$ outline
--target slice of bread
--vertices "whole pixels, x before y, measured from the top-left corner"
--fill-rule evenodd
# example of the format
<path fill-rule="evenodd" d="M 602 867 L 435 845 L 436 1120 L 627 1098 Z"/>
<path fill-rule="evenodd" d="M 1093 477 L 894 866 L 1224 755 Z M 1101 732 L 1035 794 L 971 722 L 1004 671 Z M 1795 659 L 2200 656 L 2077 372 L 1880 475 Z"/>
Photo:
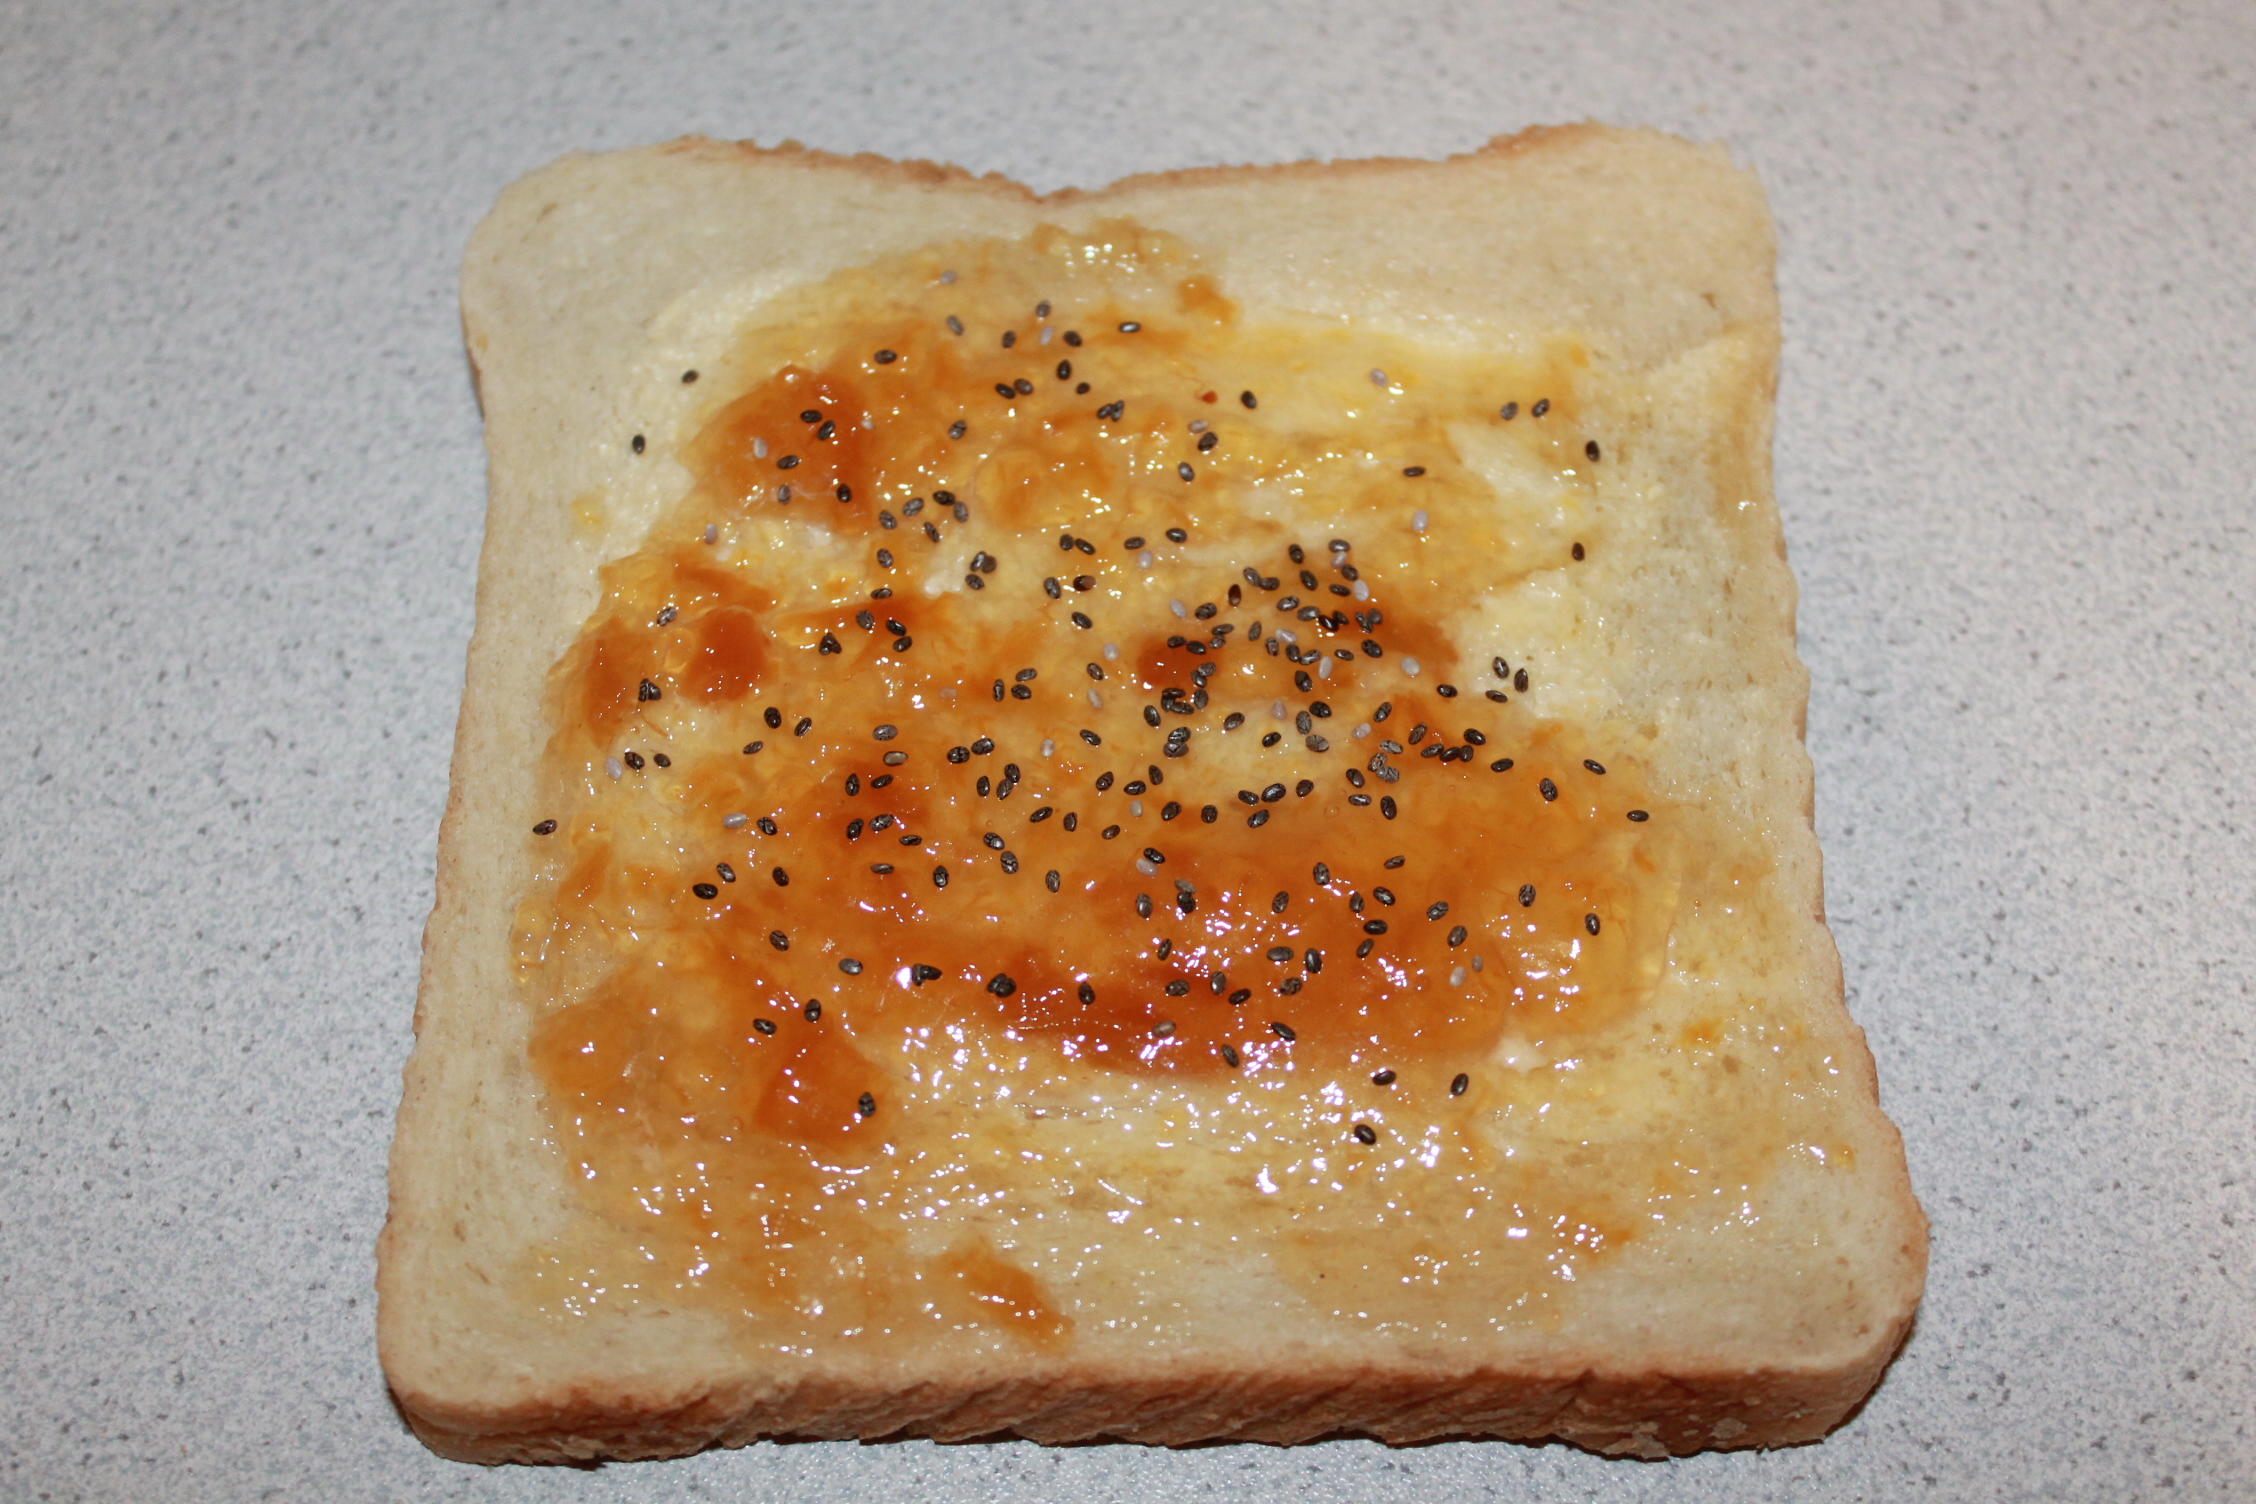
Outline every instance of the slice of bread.
<path fill-rule="evenodd" d="M 1861 1402 L 1909 1327 L 1924 1277 L 1925 1230 L 1824 923 L 1790 579 L 1768 475 L 1777 332 L 1771 229 L 1758 185 L 1720 152 L 1651 133 L 1584 127 L 1530 132 L 1460 158 L 1183 172 L 1051 196 L 937 167 L 697 141 L 561 161 L 510 188 L 471 243 L 463 310 L 493 461 L 478 608 L 379 1265 L 382 1363 L 408 1421 L 440 1453 L 480 1461 L 651 1457 L 773 1436 L 1295 1441 L 1325 1435 L 1550 1437 L 1637 1456 L 1814 1440 Z"/>

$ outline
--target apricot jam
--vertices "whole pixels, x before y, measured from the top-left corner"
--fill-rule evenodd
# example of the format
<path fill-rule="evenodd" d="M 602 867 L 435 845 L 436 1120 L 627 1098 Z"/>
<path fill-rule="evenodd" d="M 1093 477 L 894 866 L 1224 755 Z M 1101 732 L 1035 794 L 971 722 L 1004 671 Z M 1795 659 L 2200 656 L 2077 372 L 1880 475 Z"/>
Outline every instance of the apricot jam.
<path fill-rule="evenodd" d="M 945 1327 L 984 1342 L 1070 1342 L 1076 1288 L 1139 1279 L 1151 1240 L 1268 1259 L 1281 1282 L 1358 1319 L 1465 1332 L 1541 1302 L 1680 1197 L 1753 1178 L 1785 1143 L 1785 1123 L 1603 1158 L 1625 1129 L 1607 1092 L 1558 1075 L 1652 1031 L 1644 1016 L 1687 906 L 1725 913 L 1732 884 L 1698 815 L 1648 784 L 1635 744 L 1545 714 L 1546 668 L 1481 624 L 1498 595 L 1567 580 L 1605 540 L 1592 496 L 1601 440 L 1581 418 L 1589 360 L 1570 343 L 1512 360 L 1367 332 L 1250 322 L 1184 246 L 1126 223 L 927 250 L 799 293 L 752 331 L 678 457 L 690 480 L 639 550 L 605 569 L 601 601 L 551 677 L 545 844 L 519 919 L 520 963 L 557 1139 L 617 1246 L 555 1254 L 544 1270 L 561 1308 L 660 1294 L 737 1313 L 751 1341 L 866 1340 Z M 1637 1090 L 1702 1096 L 1708 1077 L 1686 1073 Z"/>

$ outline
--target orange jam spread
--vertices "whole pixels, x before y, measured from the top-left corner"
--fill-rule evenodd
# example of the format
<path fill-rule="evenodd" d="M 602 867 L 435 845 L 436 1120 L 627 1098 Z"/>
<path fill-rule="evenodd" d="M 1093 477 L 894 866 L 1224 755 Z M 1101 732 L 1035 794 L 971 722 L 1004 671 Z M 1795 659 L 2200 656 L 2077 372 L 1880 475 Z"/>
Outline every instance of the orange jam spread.
<path fill-rule="evenodd" d="M 604 569 L 600 603 L 553 673 L 539 868 L 518 915 L 519 968 L 539 1017 L 532 1049 L 561 1147 L 615 1246 L 555 1254 L 541 1269 L 560 1309 L 658 1294 L 737 1313 L 755 1341 L 947 1331 L 1047 1347 L 1070 1340 L 1081 1293 L 1135 1289 L 1152 1331 L 1190 1316 L 1152 1293 L 1155 1248 L 1235 1249 L 1328 1311 L 1467 1332 L 1545 1299 L 1674 1206 L 1757 1176 L 1791 1136 L 1785 1122 L 1697 1141 L 1728 1040 L 1687 1034 L 1638 1079 L 1674 1110 L 1663 1141 L 1643 1142 L 1591 1062 L 1660 1028 L 1645 1017 L 1681 913 L 1727 916 L 1754 867 L 1721 859 L 1696 810 L 1668 804 L 1644 778 L 1637 746 L 1545 715 L 1545 668 L 1482 625 L 1495 593 L 1571 580 L 1606 544 L 1592 496 L 1605 440 L 1580 417 L 1589 361 L 1571 344 L 1507 358 L 1363 331 L 1250 321 L 1185 246 L 1129 224 L 924 250 L 792 295 L 750 331 L 675 455 L 689 479 L 639 550 Z"/>

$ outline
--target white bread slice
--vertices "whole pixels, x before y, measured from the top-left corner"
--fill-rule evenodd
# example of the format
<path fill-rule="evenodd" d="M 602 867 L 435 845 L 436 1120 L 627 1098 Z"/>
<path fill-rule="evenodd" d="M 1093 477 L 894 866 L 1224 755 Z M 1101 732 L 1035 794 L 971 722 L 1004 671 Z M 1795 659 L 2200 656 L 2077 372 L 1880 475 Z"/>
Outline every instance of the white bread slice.
<path fill-rule="evenodd" d="M 1862 1401 L 1910 1325 L 1925 1272 L 1925 1228 L 1824 928 L 1794 606 L 1767 460 L 1777 344 L 1771 229 L 1758 186 L 1720 152 L 1649 133 L 1582 127 L 1530 132 L 1461 158 L 1182 172 L 1049 196 L 942 168 L 700 141 L 564 160 L 512 186 L 473 239 L 463 313 L 490 437 L 491 499 L 472 646 L 379 1264 L 381 1358 L 403 1413 L 434 1450 L 477 1461 L 655 1457 L 773 1436 L 1295 1441 L 1323 1435 L 1548 1437 L 1638 1456 L 1814 1440 Z M 1470 724 L 1534 763 L 1599 750 L 1610 771 L 1565 793 L 1642 878 L 1627 970 L 1599 971 L 1580 1013 L 1502 1005 L 1476 1059 L 1417 1054 L 1396 1015 L 1349 1039 L 1246 1046 L 1245 1070 L 1144 1071 L 1061 1054 L 1056 1030 L 953 1003 L 953 1066 L 882 975 L 831 977 L 827 1017 L 716 1047 L 681 1090 L 711 1109 L 782 1040 L 850 1037 L 883 1105 L 811 1136 L 671 1127 L 647 1097 L 620 1138 L 616 1095 L 671 1069 L 657 1051 L 575 1097 L 552 1034 L 626 952 L 554 923 L 559 852 L 685 802 L 720 837 L 727 798 L 617 775 L 552 717 L 549 676 L 621 585 L 598 572 L 658 537 L 689 548 L 709 513 L 715 418 L 853 301 L 827 284 L 932 287 L 975 306 L 986 247 L 1001 266 L 1052 265 L 1085 291 L 1196 271 L 1267 344 L 1212 347 L 1218 485 L 1247 427 L 1396 403 L 1436 466 L 1491 500 L 1500 531 L 1482 551 L 1394 529 L 1351 557 L 1427 561 L 1444 594 Z M 924 545 L 913 524 L 832 548 L 821 509 L 760 509 L 763 487 L 711 535 L 718 565 L 788 604 L 872 540 Z M 666 677 L 624 740 L 687 751 L 699 736 L 760 737 L 758 695 L 709 714 Z M 1243 487 L 1228 496 L 1340 583 L 1330 502 Z M 1489 871 L 1510 831 L 1425 824 L 1404 875 Z M 1203 722 L 1176 784 L 1221 777 L 1222 831 L 1244 828 L 1230 792 L 1254 753 Z M 747 879 L 699 908 L 670 877 L 660 926 L 792 902 L 745 855 Z M 954 596 L 1001 482 L 990 468 L 963 538 L 891 600 Z M 1387 726 L 1365 730 L 1377 667 L 1345 663 L 1332 731 L 1359 766 Z M 1094 946 L 1133 917 L 1027 890 L 1030 924 Z M 1233 1019 L 1205 990 L 1180 1002 L 1182 1031 L 1147 1052 L 1217 1050 Z M 1308 397 L 1236 403 L 1233 370 L 1285 371 L 1305 348 Z M 758 1183 L 783 1185 L 789 1248 L 750 1256 Z M 854 1158 L 822 1194 L 757 1166 Z M 1204 467 L 1181 395 L 1136 393 Z M 687 988 L 638 996 L 654 1017 L 730 1007 Z M 1288 798 L 1276 811 L 1298 884 L 1311 827 Z M 1398 364 L 1341 384 L 1313 364 L 1372 352 Z M 837 960 L 855 940 L 799 928 L 791 955 Z M 1107 593 L 1138 589 L 1095 512 Z M 1192 831 L 1147 814 L 1117 852 Z M 1010 822 L 1068 781 L 1037 766 Z M 1641 788 L 1655 818 L 1629 825 L 1609 789 Z M 1072 748 L 1077 683 L 1046 713 Z M 1135 263 L 1114 275 L 1073 250 L 1100 242 Z M 1238 1017 L 1257 1031 L 1293 998 L 1263 997 Z M 610 1188 L 647 1170 L 649 1213 Z M 1047 402 L 1060 340 L 1029 363 Z M 1018 316 L 1029 347 L 1071 319 Z M 680 1234 L 700 1195 L 720 1232 Z M 1360 485 L 1404 455 L 1350 458 Z M 940 647 L 978 660 L 986 642 L 963 632 Z M 1153 328 L 1202 310 L 1158 300 Z M 1475 423 L 1453 385 L 1484 385 Z M 1402 1044 L 1400 1079 L 1372 1083 Z"/>

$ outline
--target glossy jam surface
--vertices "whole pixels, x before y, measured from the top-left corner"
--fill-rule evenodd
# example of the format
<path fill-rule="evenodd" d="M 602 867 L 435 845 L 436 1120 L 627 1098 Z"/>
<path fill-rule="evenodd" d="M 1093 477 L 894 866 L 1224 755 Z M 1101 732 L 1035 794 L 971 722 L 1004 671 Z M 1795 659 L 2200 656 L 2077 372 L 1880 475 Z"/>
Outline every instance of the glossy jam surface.
<path fill-rule="evenodd" d="M 1134 1286 L 1159 1250 L 1252 1241 L 1282 1282 L 1363 1319 L 1441 1327 L 1537 1304 L 1680 1197 L 1761 1175 L 1788 1127 L 1608 1150 L 1627 1091 L 1687 1110 L 1716 1087 L 1713 1040 L 1672 1043 L 1658 1088 L 1650 1061 L 1573 1076 L 1614 1041 L 1639 1037 L 1681 912 L 1729 912 L 1735 872 L 1643 780 L 1637 750 L 1544 714 L 1544 668 L 1480 631 L 1483 594 L 1570 578 L 1603 545 L 1589 497 L 1603 442 L 1577 418 L 1587 362 L 1568 344 L 1515 363 L 1355 331 L 1249 323 L 1185 247 L 1121 224 L 937 249 L 835 278 L 754 330 L 678 456 L 691 481 L 640 550 L 606 568 L 601 603 L 554 672 L 540 871 L 519 912 L 519 957 L 557 1137 L 617 1246 L 555 1258 L 543 1273 L 563 1309 L 654 1293 L 705 1301 L 779 1344 L 944 1328 L 1044 1347 L 1072 1340 L 1074 1291 Z"/>

